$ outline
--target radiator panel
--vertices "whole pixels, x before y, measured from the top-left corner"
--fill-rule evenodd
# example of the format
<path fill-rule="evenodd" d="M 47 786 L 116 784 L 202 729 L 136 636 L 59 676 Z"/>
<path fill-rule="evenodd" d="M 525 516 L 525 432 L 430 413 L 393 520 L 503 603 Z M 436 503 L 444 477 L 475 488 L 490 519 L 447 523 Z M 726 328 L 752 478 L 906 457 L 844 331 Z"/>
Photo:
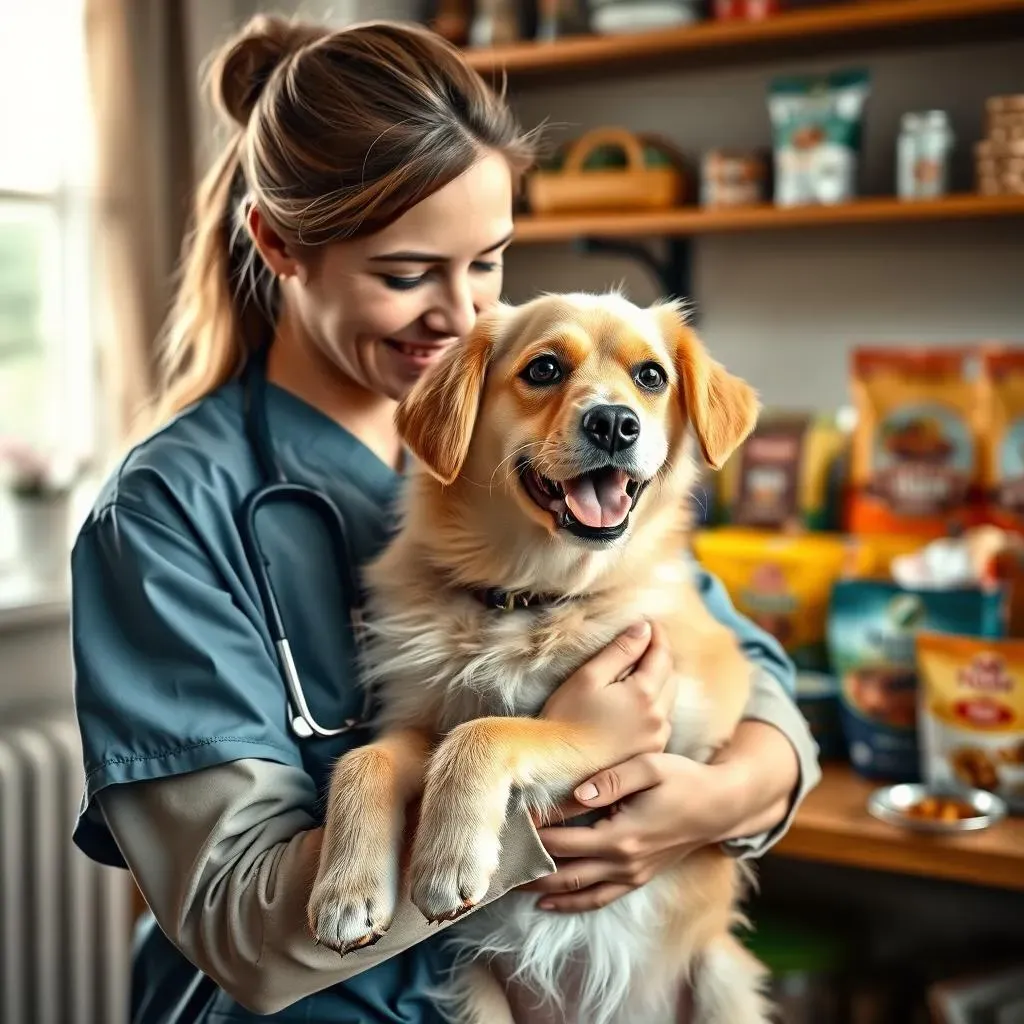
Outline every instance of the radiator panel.
<path fill-rule="evenodd" d="M 0 1024 L 127 1024 L 130 969 L 131 890 L 128 872 L 94 864 L 72 845 L 71 835 L 82 791 L 81 750 L 76 726 L 71 715 L 53 714 L 0 728 Z"/>

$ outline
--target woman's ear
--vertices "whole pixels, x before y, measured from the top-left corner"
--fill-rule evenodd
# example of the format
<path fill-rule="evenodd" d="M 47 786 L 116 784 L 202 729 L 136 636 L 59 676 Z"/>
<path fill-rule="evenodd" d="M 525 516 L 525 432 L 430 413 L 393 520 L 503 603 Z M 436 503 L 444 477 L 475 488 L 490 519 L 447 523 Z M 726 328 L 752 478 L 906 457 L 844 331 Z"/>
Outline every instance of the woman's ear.
<path fill-rule="evenodd" d="M 302 269 L 299 262 L 291 253 L 286 242 L 268 223 L 256 204 L 252 202 L 246 214 L 246 225 L 256 249 L 275 277 L 293 277 Z"/>
<path fill-rule="evenodd" d="M 675 344 L 675 363 L 679 381 L 679 394 L 687 417 L 697 437 L 706 463 L 715 470 L 721 469 L 729 457 L 748 436 L 756 424 L 760 408 L 759 395 L 748 383 L 732 374 L 710 357 L 697 336 L 686 323 L 682 309 L 674 304 L 668 304 L 658 311 L 669 341 Z"/>
<path fill-rule="evenodd" d="M 496 322 L 490 318 L 479 322 L 467 341 L 454 343 L 437 363 L 421 377 L 399 405 L 396 414 L 396 423 L 401 437 L 410 450 L 440 482 L 448 486 L 458 477 L 469 450 L 494 340 Z"/>

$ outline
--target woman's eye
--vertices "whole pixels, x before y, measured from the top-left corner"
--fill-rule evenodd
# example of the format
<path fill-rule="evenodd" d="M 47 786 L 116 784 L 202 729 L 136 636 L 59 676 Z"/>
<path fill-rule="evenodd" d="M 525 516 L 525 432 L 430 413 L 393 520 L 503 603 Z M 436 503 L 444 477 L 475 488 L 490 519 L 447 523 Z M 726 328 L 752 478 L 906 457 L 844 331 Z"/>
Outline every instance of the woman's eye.
<path fill-rule="evenodd" d="M 391 275 L 380 275 L 387 287 L 396 290 L 410 290 L 418 286 L 423 280 L 423 276 L 410 277 L 406 277 Z"/>
<path fill-rule="evenodd" d="M 496 262 L 477 261 L 472 264 L 472 267 L 476 272 L 487 273 L 493 272 L 499 269 L 501 265 Z"/>
<path fill-rule="evenodd" d="M 666 375 L 663 369 L 656 363 L 650 362 L 642 365 L 637 371 L 634 378 L 639 386 L 647 390 L 660 390 L 666 384 Z"/>
<path fill-rule="evenodd" d="M 540 385 L 548 385 L 557 382 L 562 376 L 562 369 L 557 359 L 549 355 L 545 355 L 536 358 L 529 363 L 520 374 L 520 377 L 530 383 Z"/>

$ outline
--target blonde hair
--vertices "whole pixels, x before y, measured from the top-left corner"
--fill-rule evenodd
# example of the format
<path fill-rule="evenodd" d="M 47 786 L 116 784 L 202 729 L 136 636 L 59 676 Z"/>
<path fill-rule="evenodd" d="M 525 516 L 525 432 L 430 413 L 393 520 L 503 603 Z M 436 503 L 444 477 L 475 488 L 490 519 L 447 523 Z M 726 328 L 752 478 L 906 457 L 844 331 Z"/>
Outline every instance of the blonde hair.
<path fill-rule="evenodd" d="M 192 229 L 186 241 L 177 292 L 161 344 L 157 418 L 165 418 L 215 390 L 241 371 L 250 355 L 274 336 L 278 283 L 255 253 L 244 221 L 248 203 L 255 202 L 269 226 L 287 243 L 310 256 L 318 245 L 373 234 L 466 171 L 485 150 L 503 153 L 517 178 L 532 164 L 533 148 L 506 105 L 463 60 L 457 49 L 429 30 L 410 24 L 375 22 L 334 29 L 260 14 L 218 52 L 210 68 L 212 102 L 234 127 L 231 140 L 197 189 Z"/>

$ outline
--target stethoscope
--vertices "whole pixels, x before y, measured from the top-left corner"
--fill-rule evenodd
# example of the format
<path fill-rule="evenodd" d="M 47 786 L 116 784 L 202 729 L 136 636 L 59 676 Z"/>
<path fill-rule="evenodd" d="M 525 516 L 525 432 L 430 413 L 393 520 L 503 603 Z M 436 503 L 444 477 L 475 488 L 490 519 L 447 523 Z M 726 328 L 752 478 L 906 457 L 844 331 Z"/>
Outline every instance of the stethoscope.
<path fill-rule="evenodd" d="M 371 714 L 372 694 L 367 687 L 360 718 L 348 718 L 339 727 L 325 727 L 318 722 L 308 706 L 270 577 L 269 562 L 260 544 L 256 528 L 256 516 L 260 509 L 272 504 L 299 503 L 315 513 L 327 529 L 346 583 L 350 621 L 358 649 L 362 632 L 362 591 L 356 572 L 345 520 L 339 508 L 325 493 L 312 487 L 289 482 L 275 456 L 267 419 L 266 404 L 266 360 L 269 346 L 265 346 L 253 355 L 243 373 L 243 411 L 245 432 L 265 483 L 248 494 L 240 510 L 238 526 L 248 561 L 259 591 L 267 626 L 275 648 L 287 695 L 290 728 L 298 739 L 335 737 L 365 725 Z"/>

